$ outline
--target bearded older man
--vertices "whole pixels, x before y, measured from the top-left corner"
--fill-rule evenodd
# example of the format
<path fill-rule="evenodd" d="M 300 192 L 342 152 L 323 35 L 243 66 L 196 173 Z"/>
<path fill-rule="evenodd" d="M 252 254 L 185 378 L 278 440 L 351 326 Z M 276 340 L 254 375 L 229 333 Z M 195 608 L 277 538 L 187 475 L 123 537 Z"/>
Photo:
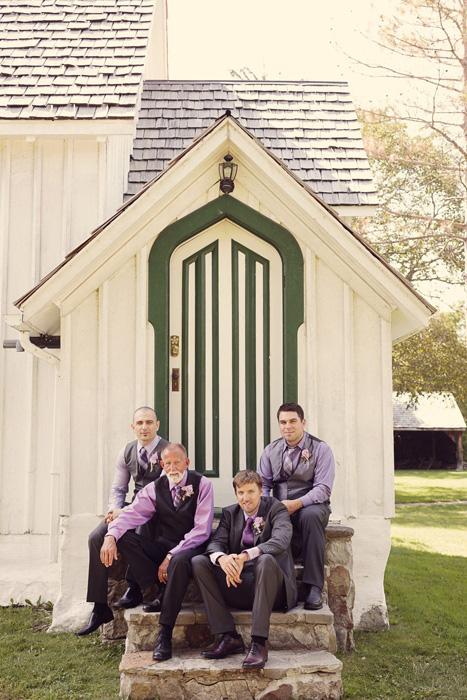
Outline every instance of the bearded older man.
<path fill-rule="evenodd" d="M 187 471 L 190 461 L 183 446 L 179 444 L 170 444 L 162 450 L 161 461 L 163 475 L 140 491 L 133 502 L 110 524 L 101 551 L 101 561 L 108 568 L 117 557 L 117 551 L 123 554 L 129 566 L 125 608 L 136 607 L 142 601 L 142 590 L 159 582 L 159 593 L 155 600 L 143 607 L 144 611 L 161 613 L 159 621 L 161 628 L 153 655 L 154 660 L 164 661 L 172 657 L 172 633 L 191 575 L 191 559 L 205 550 L 205 544 L 211 535 L 214 509 L 212 484 L 206 477 L 194 471 Z M 135 528 L 149 521 L 157 511 L 157 533 L 155 539 L 135 532 Z M 101 609 L 92 613 L 98 617 L 105 617 L 110 608 L 105 604 L 101 604 Z"/>

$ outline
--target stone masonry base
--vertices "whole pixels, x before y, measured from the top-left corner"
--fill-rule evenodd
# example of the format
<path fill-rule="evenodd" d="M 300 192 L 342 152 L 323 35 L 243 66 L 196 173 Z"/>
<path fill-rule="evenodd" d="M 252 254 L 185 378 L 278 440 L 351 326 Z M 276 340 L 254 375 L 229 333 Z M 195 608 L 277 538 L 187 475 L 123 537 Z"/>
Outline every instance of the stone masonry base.
<path fill-rule="evenodd" d="M 185 700 L 189 698 L 199 700 L 307 700 L 340 700 L 343 692 L 340 675 L 342 663 L 326 651 L 294 650 L 296 651 L 269 651 L 269 659 L 264 669 L 246 671 L 241 668 L 243 656 L 233 656 L 217 661 L 204 660 L 197 651 L 182 651 L 169 661 L 153 662 L 151 652 L 141 652 L 124 655 L 120 666 L 121 676 L 121 698 L 135 700 Z"/>

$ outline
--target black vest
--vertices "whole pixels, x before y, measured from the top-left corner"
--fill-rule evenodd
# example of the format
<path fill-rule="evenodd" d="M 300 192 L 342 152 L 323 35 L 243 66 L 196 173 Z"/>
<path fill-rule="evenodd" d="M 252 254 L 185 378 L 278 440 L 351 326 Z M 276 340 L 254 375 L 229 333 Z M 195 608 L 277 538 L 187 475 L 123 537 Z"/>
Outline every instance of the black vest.
<path fill-rule="evenodd" d="M 198 500 L 199 486 L 202 475 L 194 471 L 187 471 L 187 480 L 185 486 L 191 485 L 193 489 L 193 494 L 184 498 L 176 511 L 174 507 L 168 478 L 164 477 L 160 478 L 155 484 L 156 498 L 157 520 L 157 534 L 162 537 L 174 542 L 180 542 L 183 538 L 194 526 L 194 521 Z"/>

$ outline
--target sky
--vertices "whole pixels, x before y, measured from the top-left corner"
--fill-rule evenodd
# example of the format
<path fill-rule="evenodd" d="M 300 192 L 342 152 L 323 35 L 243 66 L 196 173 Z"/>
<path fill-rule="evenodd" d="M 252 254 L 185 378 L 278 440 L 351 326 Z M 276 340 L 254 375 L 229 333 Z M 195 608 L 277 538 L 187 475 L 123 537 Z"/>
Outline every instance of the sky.
<path fill-rule="evenodd" d="M 380 52 L 365 39 L 368 33 L 376 35 L 380 14 L 388 11 L 392 0 L 319 0 L 234 0 L 230 2 L 219 0 L 168 0 L 169 30 L 169 79 L 231 79 L 230 69 L 239 70 L 247 65 L 260 78 L 275 80 L 348 81 L 355 102 L 362 104 L 371 99 L 384 103 L 389 93 L 400 90 L 400 83 L 361 76 L 362 68 L 352 69 L 352 61 L 346 54 L 375 60 Z"/>

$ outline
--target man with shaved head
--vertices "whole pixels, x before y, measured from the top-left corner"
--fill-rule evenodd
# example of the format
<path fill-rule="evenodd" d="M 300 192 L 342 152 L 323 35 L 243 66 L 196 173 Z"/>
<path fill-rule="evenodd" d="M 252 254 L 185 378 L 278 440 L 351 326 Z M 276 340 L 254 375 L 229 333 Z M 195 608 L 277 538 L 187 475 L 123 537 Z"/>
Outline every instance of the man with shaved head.
<path fill-rule="evenodd" d="M 161 476 L 161 452 L 169 443 L 157 434 L 160 425 L 153 407 L 143 406 L 135 410 L 131 427 L 135 435 L 136 439 L 124 446 L 118 456 L 106 514 L 105 518 L 89 536 L 89 567 L 87 601 L 95 604 L 93 613 L 87 626 L 78 632 L 79 636 L 91 633 L 102 624 L 113 620 L 113 615 L 109 608 L 103 615 L 96 614 L 100 604 L 105 604 L 103 611 L 107 608 L 108 569 L 100 561 L 100 552 L 109 524 L 117 518 L 123 510 L 131 477 L 134 482 L 133 499 L 142 488 Z M 147 534 L 153 530 L 153 522 L 146 526 Z M 120 607 L 125 607 L 125 601 Z"/>
<path fill-rule="evenodd" d="M 191 562 L 193 557 L 204 552 L 205 546 L 212 532 L 214 505 L 212 484 L 206 477 L 192 470 L 188 471 L 189 461 L 184 447 L 179 444 L 169 444 L 162 452 L 162 476 L 142 489 L 131 504 L 110 524 L 100 554 L 103 565 L 108 568 L 117 557 L 117 552 L 121 552 L 129 565 L 128 582 L 134 596 L 133 604 L 129 599 L 125 607 L 134 607 L 141 602 L 143 589 L 159 583 L 159 592 L 155 600 L 142 607 L 147 612 L 161 612 L 159 620 L 161 627 L 153 655 L 154 660 L 162 661 L 172 658 L 172 632 L 192 573 Z M 135 532 L 135 528 L 149 521 L 157 512 L 157 529 L 155 538 Z M 105 603 L 99 614 L 105 615 L 110 609 Z"/>

